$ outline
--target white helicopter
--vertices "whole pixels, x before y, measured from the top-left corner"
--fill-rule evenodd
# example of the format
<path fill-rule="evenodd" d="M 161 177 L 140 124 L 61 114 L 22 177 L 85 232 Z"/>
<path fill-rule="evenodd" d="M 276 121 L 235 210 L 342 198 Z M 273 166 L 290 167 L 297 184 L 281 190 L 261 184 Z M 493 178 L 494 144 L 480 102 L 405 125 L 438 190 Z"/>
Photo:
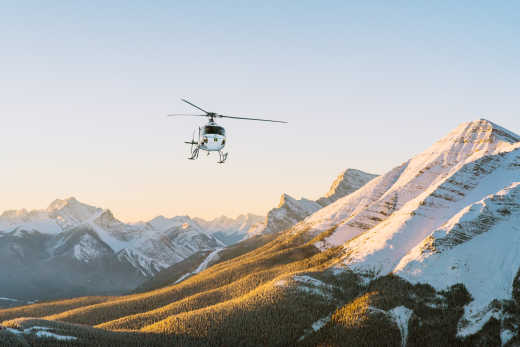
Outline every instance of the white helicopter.
<path fill-rule="evenodd" d="M 229 153 L 223 153 L 222 150 L 226 143 L 226 135 L 224 127 L 220 126 L 215 122 L 215 118 L 226 118 L 261 121 L 283 123 L 288 123 L 283 121 L 263 119 L 243 117 L 229 116 L 224 115 L 213 112 L 209 112 L 194 104 L 184 99 L 180 99 L 184 102 L 192 106 L 205 113 L 206 114 L 169 114 L 168 117 L 184 116 L 207 117 L 209 118 L 208 123 L 202 127 L 198 127 L 198 140 L 195 142 L 195 133 L 197 129 L 194 130 L 191 142 L 184 142 L 191 145 L 191 155 L 188 159 L 193 160 L 198 158 L 199 152 L 201 150 L 207 151 L 208 156 L 212 152 L 219 152 L 219 159 L 218 163 L 223 164 L 226 160 Z"/>

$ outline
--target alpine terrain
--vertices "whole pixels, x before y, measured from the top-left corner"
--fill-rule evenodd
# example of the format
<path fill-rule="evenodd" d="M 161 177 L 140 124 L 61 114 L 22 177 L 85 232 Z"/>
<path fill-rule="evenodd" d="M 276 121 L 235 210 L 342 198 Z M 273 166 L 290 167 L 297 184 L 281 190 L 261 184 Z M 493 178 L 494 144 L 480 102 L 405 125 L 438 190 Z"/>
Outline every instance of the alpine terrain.
<path fill-rule="evenodd" d="M 351 189 L 340 189 L 348 171 L 325 197 L 317 201 L 297 200 L 285 195 L 277 209 L 272 210 L 256 235 L 224 248 L 211 234 L 196 237 L 216 248 L 198 259 L 187 257 L 180 262 L 189 270 L 185 277 L 180 270 L 163 273 L 162 285 L 150 286 L 128 296 L 89 296 L 66 300 L 51 301 L 0 310 L 0 322 L 6 328 L 0 332 L 0 344 L 62 346 L 108 345 L 115 346 L 292 346 L 520 346 L 520 136 L 482 118 L 459 126 L 429 148 L 386 173 L 374 178 L 361 173 Z M 89 212 L 81 208 L 82 234 L 102 243 L 118 254 L 123 250 L 151 258 L 139 235 L 158 228 L 161 223 L 130 226 L 136 230 L 120 234 L 121 227 L 107 211 Z M 40 226 L 41 243 L 49 243 L 49 250 L 61 249 L 58 235 L 69 235 L 70 213 L 60 212 L 68 203 L 61 202 L 46 212 L 14 213 L 2 218 L 17 219 L 20 225 L 25 217 Z M 1 250 L 14 257 L 35 244 L 30 243 L 21 248 L 15 245 Z M 35 232 L 26 227 L 2 233 L 13 238 Z M 162 229 L 167 235 L 173 227 L 178 232 L 194 228 L 187 220 L 179 225 Z M 164 264 L 164 260 L 154 258 L 155 264 L 141 260 L 143 270 Z"/>
<path fill-rule="evenodd" d="M 160 216 L 150 221 L 133 224 L 126 224 L 116 219 L 110 211 L 81 203 L 74 198 L 63 200 L 56 200 L 45 210 L 28 211 L 24 210 L 4 212 L 0 217 L 0 278 L 7 279 L 0 288 L 0 296 L 18 299 L 43 299 L 107 293 L 120 293 L 132 290 L 140 284 L 151 278 L 161 270 L 185 259 L 198 252 L 217 249 L 226 246 L 224 242 L 213 233 L 221 231 L 215 225 L 211 230 L 201 227 L 198 223 L 186 216 L 167 218 Z M 244 222 L 239 218 L 222 230 L 228 232 L 238 232 Z M 249 216 L 255 221 L 259 221 L 260 217 Z"/>
<path fill-rule="evenodd" d="M 355 191 L 377 176 L 378 175 L 371 174 L 355 169 L 347 169 L 335 179 L 328 193 L 316 201 L 309 200 L 304 198 L 298 200 L 286 194 L 282 194 L 279 204 L 276 208 L 270 210 L 264 222 L 253 225 L 249 231 L 249 235 L 255 235 L 263 233 L 276 233 L 287 229 L 323 207 L 328 205 L 342 197 Z"/>

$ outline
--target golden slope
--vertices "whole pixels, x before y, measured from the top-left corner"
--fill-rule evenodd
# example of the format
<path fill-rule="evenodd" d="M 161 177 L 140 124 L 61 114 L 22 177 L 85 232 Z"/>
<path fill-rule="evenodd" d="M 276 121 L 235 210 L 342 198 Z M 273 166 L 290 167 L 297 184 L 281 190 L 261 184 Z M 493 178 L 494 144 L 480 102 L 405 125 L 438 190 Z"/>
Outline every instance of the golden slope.
<path fill-rule="evenodd" d="M 191 296 L 230 284 L 250 274 L 270 269 L 277 266 L 290 263 L 308 258 L 318 253 L 317 249 L 309 244 L 304 243 L 309 240 L 300 235 L 283 236 L 254 251 L 222 263 L 215 265 L 179 284 L 148 292 L 126 296 L 107 302 L 77 308 L 72 310 L 46 316 L 45 319 L 92 325 L 97 325 L 124 317 L 154 310 Z"/>
<path fill-rule="evenodd" d="M 97 296 L 94 297 L 83 297 L 65 300 L 38 303 L 30 305 L 0 310 L 0 322 L 20 317 L 40 317 L 51 314 L 56 314 L 76 308 L 105 302 L 116 299 L 119 297 Z"/>

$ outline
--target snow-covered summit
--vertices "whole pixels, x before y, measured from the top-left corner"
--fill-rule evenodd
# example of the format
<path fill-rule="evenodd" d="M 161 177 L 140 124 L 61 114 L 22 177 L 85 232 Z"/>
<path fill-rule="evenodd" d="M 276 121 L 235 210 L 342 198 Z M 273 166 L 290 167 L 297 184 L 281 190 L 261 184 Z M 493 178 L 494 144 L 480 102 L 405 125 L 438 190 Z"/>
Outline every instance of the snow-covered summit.
<path fill-rule="evenodd" d="M 291 227 L 295 224 L 314 212 L 320 209 L 322 206 L 316 202 L 303 198 L 298 200 L 284 193 L 281 197 L 277 207 L 269 211 L 268 215 L 267 215 L 265 224 L 261 227 L 256 226 L 250 230 L 250 235 L 253 231 L 256 233 L 266 233 L 264 232 L 273 233 L 280 232 Z"/>
<path fill-rule="evenodd" d="M 42 248 L 50 247 L 45 252 L 52 254 L 63 254 L 62 246 L 67 245 L 74 248 L 73 256 L 77 260 L 90 263 L 97 257 L 106 256 L 106 247 L 114 254 L 119 254 L 118 258 L 137 266 L 138 271 L 148 276 L 185 258 L 200 250 L 207 250 L 222 246 L 222 242 L 207 233 L 194 221 L 187 216 L 180 216 L 171 218 L 157 217 L 149 222 L 130 224 L 119 221 L 110 210 L 85 204 L 72 197 L 65 199 L 58 199 L 52 202 L 46 209 L 30 211 L 24 210 L 4 212 L 0 217 L 0 235 L 27 237 L 27 235 L 49 235 L 53 237 L 45 244 L 40 244 Z M 86 230 L 90 234 L 84 234 Z M 14 238 L 12 242 L 18 242 Z"/>
<path fill-rule="evenodd" d="M 311 234 L 334 228 L 332 234 L 316 245 L 322 248 L 343 245 L 346 251 L 344 263 L 357 272 L 373 276 L 380 276 L 395 272 L 413 282 L 428 282 L 441 291 L 451 284 L 463 282 L 475 299 L 469 311 L 480 316 L 492 299 L 510 297 L 512 281 L 520 267 L 520 244 L 517 239 L 518 230 L 520 169 L 520 136 L 484 119 L 479 120 L 462 124 L 426 150 L 381 176 L 374 179 L 357 191 L 318 211 L 295 227 L 294 231 L 310 229 Z M 472 321 L 468 310 L 465 318 Z"/>
<path fill-rule="evenodd" d="M 236 231 L 245 232 L 254 224 L 263 220 L 264 217 L 256 215 L 250 213 L 248 214 L 242 214 L 235 218 L 231 218 L 226 216 L 221 216 L 209 221 L 201 218 L 195 218 L 194 220 L 205 229 L 209 232 L 232 232 Z"/>
<path fill-rule="evenodd" d="M 201 226 L 205 230 L 213 235 L 227 245 L 230 245 L 243 240 L 249 236 L 248 231 L 255 225 L 261 222 L 266 218 L 252 214 L 244 214 L 234 218 L 230 218 L 226 216 L 221 216 L 212 220 L 207 220 L 199 218 L 194 218 L 195 222 Z"/>
<path fill-rule="evenodd" d="M 268 215 L 264 223 L 257 223 L 252 226 L 248 233 L 252 236 L 264 233 L 280 232 L 293 226 L 315 212 L 332 203 L 337 200 L 354 192 L 366 184 L 378 176 L 354 169 L 347 169 L 335 179 L 328 193 L 323 197 L 315 201 L 302 198 L 298 200 L 285 193 L 281 196 L 280 201 L 277 207 L 269 211 Z"/>
<path fill-rule="evenodd" d="M 325 230 L 335 225 L 339 228 L 330 240 L 335 244 L 341 244 L 372 228 L 409 202 L 415 199 L 429 187 L 434 187 L 458 170 L 466 163 L 471 162 L 490 154 L 507 149 L 520 139 L 518 136 L 486 120 L 478 120 L 473 122 L 463 123 L 443 138 L 421 153 L 383 175 L 372 180 L 355 192 L 340 199 L 309 217 L 306 224 L 311 225 L 317 230 Z"/>
<path fill-rule="evenodd" d="M 360 188 L 378 175 L 367 173 L 360 170 L 354 169 L 349 168 L 337 177 L 331 186 L 330 190 L 325 194 L 325 196 L 317 200 L 316 202 L 323 206 L 326 206 L 334 202 L 340 198 L 345 196 L 355 191 Z"/>
<path fill-rule="evenodd" d="M 313 212 L 316 208 L 320 208 L 316 204 L 316 202 L 308 199 L 302 198 L 298 200 L 294 198 L 289 195 L 285 193 L 281 195 L 280 201 L 277 207 L 279 209 L 284 208 L 289 209 L 300 210 L 303 212 Z"/>
<path fill-rule="evenodd" d="M 57 223 L 65 230 L 73 228 L 94 218 L 103 213 L 103 209 L 82 203 L 73 197 L 63 200 L 58 199 L 51 203 L 47 209 L 48 217 L 56 220 Z"/>
<path fill-rule="evenodd" d="M 158 216 L 147 222 L 147 224 L 156 230 L 166 230 L 175 227 L 181 226 L 185 224 L 191 225 L 192 227 L 200 229 L 200 226 L 192 219 L 188 216 L 177 216 L 169 218 L 162 216 Z"/>

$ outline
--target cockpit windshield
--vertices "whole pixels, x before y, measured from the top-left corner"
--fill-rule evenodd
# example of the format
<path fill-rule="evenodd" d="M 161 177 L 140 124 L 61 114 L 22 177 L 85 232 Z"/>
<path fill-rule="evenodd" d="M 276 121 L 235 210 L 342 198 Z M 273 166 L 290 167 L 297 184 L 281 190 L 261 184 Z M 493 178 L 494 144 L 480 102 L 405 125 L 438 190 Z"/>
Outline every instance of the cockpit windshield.
<path fill-rule="evenodd" d="M 216 134 L 220 135 L 225 136 L 225 130 L 223 127 L 211 125 L 207 125 L 203 127 L 203 129 L 202 133 L 205 134 Z"/>

